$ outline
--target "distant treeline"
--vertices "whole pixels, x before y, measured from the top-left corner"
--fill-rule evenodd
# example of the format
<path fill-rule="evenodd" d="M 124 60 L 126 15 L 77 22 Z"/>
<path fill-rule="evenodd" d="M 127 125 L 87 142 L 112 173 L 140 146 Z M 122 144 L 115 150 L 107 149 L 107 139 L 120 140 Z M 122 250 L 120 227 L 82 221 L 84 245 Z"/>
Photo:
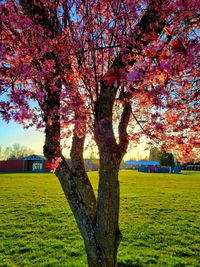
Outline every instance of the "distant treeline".
<path fill-rule="evenodd" d="M 192 163 L 194 162 L 187 162 L 189 163 L 182 164 L 181 167 L 183 170 L 195 170 L 200 171 L 200 162 Z"/>

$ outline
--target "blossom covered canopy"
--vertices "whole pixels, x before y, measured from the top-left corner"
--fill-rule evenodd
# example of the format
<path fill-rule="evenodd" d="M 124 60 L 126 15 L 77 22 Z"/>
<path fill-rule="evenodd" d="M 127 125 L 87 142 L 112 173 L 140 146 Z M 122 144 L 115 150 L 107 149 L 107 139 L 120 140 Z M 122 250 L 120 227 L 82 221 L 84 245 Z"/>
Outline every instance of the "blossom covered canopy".
<path fill-rule="evenodd" d="M 33 1 L 12 1 L 6 0 L 0 5 L 1 26 L 0 69 L 0 113 L 4 120 L 8 121 L 12 118 L 27 127 L 35 125 L 39 128 L 46 124 L 51 125 L 53 117 L 58 113 L 62 131 L 61 138 L 69 138 L 75 125 L 77 135 L 81 137 L 87 133 L 93 135 L 95 114 L 103 88 L 107 87 L 115 91 L 114 98 L 114 107 L 109 111 L 112 115 L 116 138 L 118 140 L 117 126 L 120 120 L 123 106 L 128 102 L 131 106 L 131 118 L 128 125 L 128 140 L 135 142 L 144 134 L 150 139 L 182 151 L 182 156 L 194 156 L 199 146 L 200 114 L 199 72 L 200 68 L 199 20 L 200 2 L 193 0 L 160 1 L 136 0 L 121 0 L 109 1 L 105 0 L 75 1 L 71 0 L 49 1 L 42 0 L 34 1 L 34 5 L 30 9 L 26 8 Z M 60 100 L 59 105 L 48 111 L 46 105 L 50 95 L 59 94 Z M 150 17 L 145 15 L 149 6 L 152 11 Z"/>

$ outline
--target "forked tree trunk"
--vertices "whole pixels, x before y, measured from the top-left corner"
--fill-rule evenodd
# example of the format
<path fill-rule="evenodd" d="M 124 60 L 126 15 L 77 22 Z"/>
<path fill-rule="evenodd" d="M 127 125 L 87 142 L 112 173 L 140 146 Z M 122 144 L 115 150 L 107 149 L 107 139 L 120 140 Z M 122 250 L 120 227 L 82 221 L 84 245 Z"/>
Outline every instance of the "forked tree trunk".
<path fill-rule="evenodd" d="M 114 159 L 105 154 L 104 156 L 100 161 L 99 180 L 99 184 L 96 214 L 92 221 L 91 216 L 87 216 L 88 212 L 85 208 L 82 197 L 80 197 L 79 192 L 75 186 L 76 182 L 76 178 L 80 180 L 80 177 L 70 177 L 66 179 L 66 170 L 63 168 L 56 171 L 56 175 L 58 176 L 64 191 L 72 210 L 84 241 L 87 255 L 88 265 L 90 267 L 117 267 L 117 252 L 121 237 L 121 234 L 119 230 L 119 185 L 118 177 L 119 165 Z"/>

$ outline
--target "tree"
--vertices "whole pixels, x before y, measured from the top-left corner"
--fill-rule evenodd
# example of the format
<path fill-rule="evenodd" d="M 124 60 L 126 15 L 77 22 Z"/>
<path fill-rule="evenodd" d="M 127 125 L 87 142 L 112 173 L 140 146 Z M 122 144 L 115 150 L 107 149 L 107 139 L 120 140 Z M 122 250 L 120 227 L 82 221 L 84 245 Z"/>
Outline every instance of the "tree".
<path fill-rule="evenodd" d="M 34 153 L 35 152 L 31 149 L 25 146 L 21 146 L 20 144 L 14 144 L 10 147 L 6 147 L 3 151 L 4 160 L 5 159 L 9 160 L 10 159 L 20 159 L 24 157 L 28 156 Z"/>
<path fill-rule="evenodd" d="M 148 156 L 142 156 L 144 157 L 140 157 L 138 160 L 144 161 L 148 161 Z"/>
<path fill-rule="evenodd" d="M 164 142 L 170 147 L 181 147 L 181 150 L 195 156 L 193 147 L 197 147 L 198 139 L 196 134 L 199 129 L 199 114 L 197 110 L 199 93 L 198 88 L 199 54 L 199 41 L 198 32 L 200 2 L 186 0 L 170 1 L 154 0 L 150 1 L 118 0 L 114 1 L 100 0 L 34 1 L 23 0 L 15 1 L 5 0 L 1 5 L 2 30 L 1 35 L 1 86 L 0 93 L 6 95 L 0 102 L 0 112 L 5 121 L 13 119 L 27 127 L 34 125 L 38 128 L 44 128 L 45 135 L 44 154 L 52 164 L 52 168 L 59 180 L 72 210 L 84 241 L 89 266 L 116 267 L 117 251 L 121 237 L 119 226 L 119 188 L 118 173 L 120 164 L 127 149 L 129 141 L 137 143 L 144 134 L 151 140 L 155 139 L 162 144 Z M 100 159 L 98 197 L 96 198 L 84 167 L 83 154 L 86 135 L 92 136 L 98 147 Z M 72 135 L 71 154 L 72 167 L 69 167 L 61 151 L 67 144 L 63 142 Z"/>
<path fill-rule="evenodd" d="M 3 151 L 2 153 L 3 155 L 3 159 L 6 160 L 10 158 L 11 154 L 11 148 L 10 147 L 6 147 Z"/>
<path fill-rule="evenodd" d="M 157 155 L 158 159 L 159 163 L 160 161 L 161 166 L 175 166 L 175 163 L 173 154 L 171 153 L 166 152 L 166 151 L 167 150 L 163 149 L 157 152 L 159 153 Z"/>
<path fill-rule="evenodd" d="M 157 161 L 158 159 L 158 148 L 156 147 L 151 147 L 149 156 L 149 160 L 152 161 Z"/>
<path fill-rule="evenodd" d="M 0 145 L 0 161 L 2 158 L 2 149 Z"/>

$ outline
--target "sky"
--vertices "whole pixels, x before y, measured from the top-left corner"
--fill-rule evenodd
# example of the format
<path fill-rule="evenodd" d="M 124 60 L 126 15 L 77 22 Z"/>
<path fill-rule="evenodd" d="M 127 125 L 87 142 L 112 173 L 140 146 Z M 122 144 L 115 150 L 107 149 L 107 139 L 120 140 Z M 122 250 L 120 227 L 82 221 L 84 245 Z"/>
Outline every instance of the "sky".
<path fill-rule="evenodd" d="M 13 121 L 9 122 L 8 124 L 0 118 L 0 145 L 3 149 L 14 144 L 18 144 L 31 148 L 34 152 L 34 153 L 39 155 L 43 155 L 44 133 L 33 128 L 25 129 L 19 124 Z M 132 158 L 139 159 L 144 158 L 144 157 L 149 155 L 149 152 L 144 150 L 145 148 L 145 142 L 137 147 L 131 150 L 125 155 L 124 159 L 127 160 Z M 88 150 L 88 152 L 83 156 L 88 157 L 89 157 L 91 153 L 92 152 Z M 64 152 L 65 156 L 69 157 L 69 153 L 66 151 Z"/>
<path fill-rule="evenodd" d="M 3 149 L 4 148 L 8 146 L 12 146 L 14 144 L 19 144 L 30 148 L 37 154 L 41 155 L 43 154 L 42 150 L 43 148 L 44 138 L 44 134 L 41 132 L 37 131 L 32 128 L 28 129 L 24 129 L 22 126 L 17 123 L 13 122 L 13 121 L 8 123 L 8 124 L 0 119 L 0 145 Z"/>

